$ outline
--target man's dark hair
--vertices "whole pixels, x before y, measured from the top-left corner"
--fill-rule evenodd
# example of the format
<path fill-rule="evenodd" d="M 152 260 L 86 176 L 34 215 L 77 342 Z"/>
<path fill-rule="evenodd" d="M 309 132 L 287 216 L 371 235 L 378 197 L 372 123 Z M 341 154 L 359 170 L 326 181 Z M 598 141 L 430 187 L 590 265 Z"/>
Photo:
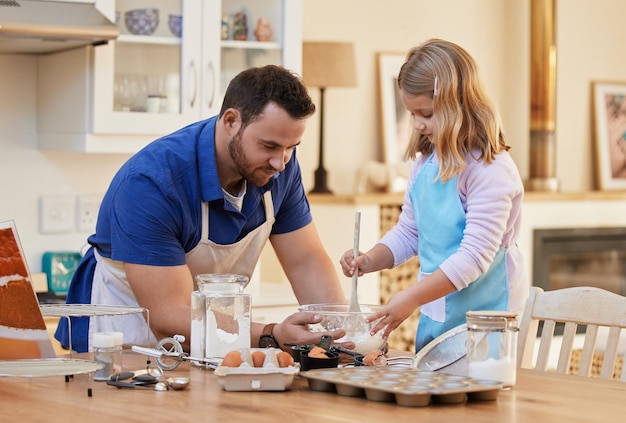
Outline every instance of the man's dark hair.
<path fill-rule="evenodd" d="M 315 111 L 315 106 L 310 97 L 306 88 L 298 76 L 292 72 L 282 67 L 274 65 L 268 65 L 263 67 L 253 67 L 240 72 L 228 85 L 219 115 L 220 118 L 228 108 L 233 108 L 238 110 L 241 116 L 243 128 L 253 121 L 263 112 L 268 103 L 272 102 L 280 106 L 294 119 L 303 119 L 312 115 Z"/>

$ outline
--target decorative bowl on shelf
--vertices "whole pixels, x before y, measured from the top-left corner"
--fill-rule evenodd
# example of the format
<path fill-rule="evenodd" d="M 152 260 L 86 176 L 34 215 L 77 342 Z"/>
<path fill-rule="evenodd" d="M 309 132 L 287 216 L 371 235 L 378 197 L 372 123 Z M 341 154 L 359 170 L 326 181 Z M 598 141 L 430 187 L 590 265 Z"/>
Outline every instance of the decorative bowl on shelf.
<path fill-rule="evenodd" d="M 170 14 L 168 18 L 168 25 L 170 30 L 172 34 L 178 37 L 181 37 L 182 33 L 182 16 L 180 15 L 174 15 Z"/>
<path fill-rule="evenodd" d="M 138 9 L 127 11 L 125 14 L 125 23 L 128 30 L 131 34 L 138 35 L 152 35 L 156 29 L 159 23 L 159 10 L 155 8 L 144 8 L 142 9 Z"/>

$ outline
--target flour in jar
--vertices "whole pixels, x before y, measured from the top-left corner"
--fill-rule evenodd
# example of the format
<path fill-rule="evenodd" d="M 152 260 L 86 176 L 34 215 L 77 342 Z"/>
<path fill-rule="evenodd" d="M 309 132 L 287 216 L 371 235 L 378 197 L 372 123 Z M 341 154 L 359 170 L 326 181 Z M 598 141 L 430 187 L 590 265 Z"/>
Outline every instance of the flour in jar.
<path fill-rule="evenodd" d="M 191 329 L 190 352 L 192 357 L 201 358 L 207 358 L 204 350 L 205 344 L 205 322 L 200 319 L 192 319 L 191 325 Z M 199 365 L 197 361 L 192 361 L 192 365 Z"/>
<path fill-rule="evenodd" d="M 217 327 L 217 321 L 213 312 L 207 310 L 206 317 L 206 335 L 205 340 L 206 344 L 205 351 L 205 357 L 224 357 L 228 351 L 237 349 L 250 348 L 251 343 L 250 336 L 250 319 L 242 316 L 237 319 L 238 327 L 238 331 L 234 333 L 229 332 Z"/>
<path fill-rule="evenodd" d="M 491 357 L 482 361 L 470 361 L 468 365 L 468 376 L 475 379 L 492 380 L 502 382 L 504 385 L 509 387 L 515 385 L 516 379 L 516 364 L 514 360 L 509 357 L 505 357 L 500 359 L 495 359 Z"/>

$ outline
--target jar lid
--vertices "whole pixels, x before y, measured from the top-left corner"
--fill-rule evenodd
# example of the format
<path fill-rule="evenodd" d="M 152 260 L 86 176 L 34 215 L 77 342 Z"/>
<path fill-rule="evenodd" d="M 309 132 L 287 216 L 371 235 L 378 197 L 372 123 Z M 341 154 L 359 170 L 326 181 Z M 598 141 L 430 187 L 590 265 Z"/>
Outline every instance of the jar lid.
<path fill-rule="evenodd" d="M 199 290 L 204 292 L 225 294 L 238 293 L 242 293 L 249 280 L 247 276 L 235 274 L 200 274 L 196 276 L 196 280 Z"/>
<path fill-rule="evenodd" d="M 92 335 L 92 339 L 91 346 L 94 348 L 107 348 L 114 347 L 116 338 L 111 332 L 97 332 Z"/>
<path fill-rule="evenodd" d="M 507 330 L 505 329 L 517 330 L 518 321 L 517 320 L 518 313 L 506 311 L 494 311 L 491 310 L 487 311 L 470 311 L 466 312 L 467 329 L 475 330 L 480 327 L 485 329 L 490 328 L 490 330 Z"/>
<path fill-rule="evenodd" d="M 123 333 L 121 332 L 107 332 L 113 335 L 115 341 L 115 346 L 122 346 L 123 344 Z"/>
<path fill-rule="evenodd" d="M 518 314 L 517 312 L 503 311 L 489 310 L 484 311 L 470 311 L 466 312 L 466 317 L 481 318 L 481 317 L 488 318 L 497 318 L 516 319 Z"/>

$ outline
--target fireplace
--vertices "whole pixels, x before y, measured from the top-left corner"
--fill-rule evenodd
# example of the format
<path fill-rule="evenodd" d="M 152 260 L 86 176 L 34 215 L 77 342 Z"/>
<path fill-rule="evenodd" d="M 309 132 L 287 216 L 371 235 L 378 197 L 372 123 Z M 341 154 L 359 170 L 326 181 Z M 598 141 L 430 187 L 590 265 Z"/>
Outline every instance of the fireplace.
<path fill-rule="evenodd" d="M 611 228 L 576 228 L 554 229 L 535 229 L 533 239 L 533 284 L 547 290 L 552 290 L 575 286 L 595 286 L 622 295 L 626 295 L 626 228 L 613 227 Z"/>

